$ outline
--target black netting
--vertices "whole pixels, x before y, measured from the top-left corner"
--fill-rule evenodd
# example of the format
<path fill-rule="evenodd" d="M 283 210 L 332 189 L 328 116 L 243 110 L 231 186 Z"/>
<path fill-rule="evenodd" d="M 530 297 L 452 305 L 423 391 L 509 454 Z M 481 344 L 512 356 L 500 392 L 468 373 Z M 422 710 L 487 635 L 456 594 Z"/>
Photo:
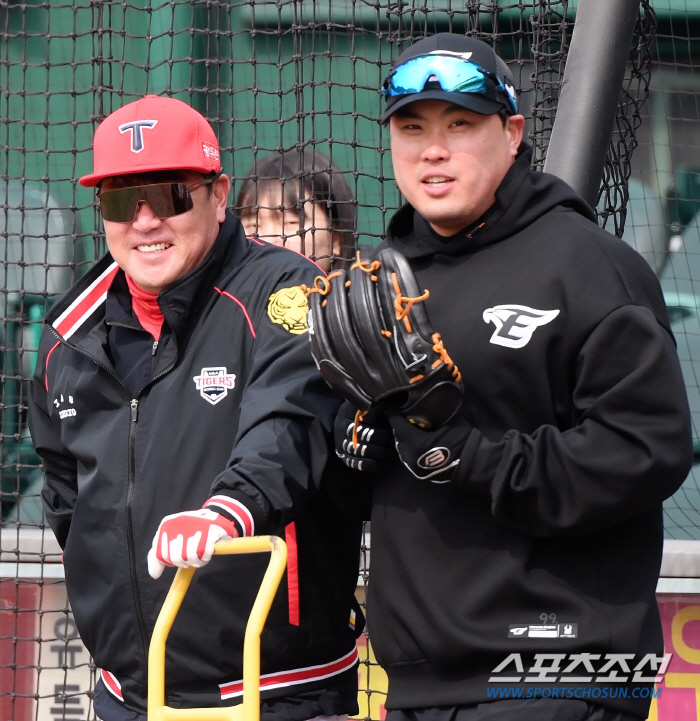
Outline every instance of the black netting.
<path fill-rule="evenodd" d="M 629 70 L 623 85 L 613 135 L 611 139 L 599 194 L 597 207 L 600 224 L 611 232 L 621 237 L 623 235 L 629 197 L 628 183 L 632 170 L 632 154 L 638 143 L 636 132 L 642 121 L 642 109 L 648 98 L 656 28 L 656 16 L 649 0 L 642 0 L 634 38 L 634 42 L 629 59 Z"/>
<path fill-rule="evenodd" d="M 400 198 L 393 180 L 387 130 L 377 123 L 382 103 L 378 89 L 396 55 L 410 41 L 441 30 L 468 34 L 489 42 L 509 64 L 515 79 L 536 169 L 544 166 L 575 19 L 575 0 L 323 0 L 195 1 L 155 2 L 0 0 L 0 351 L 0 713 L 3 720 L 93 718 L 89 693 L 96 672 L 78 637 L 67 605 L 58 550 L 44 522 L 39 497 L 43 475 L 26 428 L 27 379 L 33 371 L 42 319 L 58 293 L 70 286 L 106 249 L 92 192 L 78 185 L 77 178 L 91 170 L 91 139 L 99 120 L 123 104 L 148 93 L 173 96 L 191 104 L 210 120 L 221 141 L 223 167 L 234 183 L 230 204 L 242 213 L 279 205 L 299 220 L 301 250 L 336 262 L 352 256 L 357 245 L 377 245 Z M 700 439 L 700 215 L 700 113 L 699 108 L 700 9 L 690 0 L 642 1 L 598 201 L 599 222 L 641 251 L 661 277 L 678 342 L 696 426 Z M 666 535 L 673 538 L 700 538 L 700 493 L 694 472 L 666 507 Z M 361 654 L 361 717 L 382 718 L 386 682 L 368 647 Z M 292 190 L 270 200 L 263 163 L 270 155 L 279 160 L 285 154 L 284 179 Z M 307 205 L 303 191 L 315 179 L 333 184 L 316 210 Z M 342 242 L 321 251 L 313 227 L 337 231 Z M 253 195 L 244 195 L 246 179 L 252 180 Z M 363 557 L 369 560 L 369 534 Z"/>

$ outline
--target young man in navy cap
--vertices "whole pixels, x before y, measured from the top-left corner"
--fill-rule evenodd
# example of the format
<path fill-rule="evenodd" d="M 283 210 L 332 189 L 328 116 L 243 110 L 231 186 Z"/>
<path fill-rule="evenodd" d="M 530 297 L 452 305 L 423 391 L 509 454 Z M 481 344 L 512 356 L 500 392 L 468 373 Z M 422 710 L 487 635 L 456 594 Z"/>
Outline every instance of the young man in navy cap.
<path fill-rule="evenodd" d="M 46 472 L 43 499 L 47 519 L 64 551 L 66 585 L 78 629 L 101 672 L 94 699 L 96 715 L 104 721 L 144 721 L 147 708 L 147 653 L 153 627 L 177 566 L 207 566 L 197 571 L 168 639 L 165 673 L 167 705 L 182 708 L 234 705 L 241 702 L 243 633 L 267 561 L 266 554 L 220 557 L 208 565 L 217 539 L 273 533 L 287 539 L 288 567 L 262 636 L 261 673 L 262 718 L 267 721 L 299 721 L 357 713 L 357 654 L 355 640 L 364 625 L 354 594 L 358 571 L 361 524 L 337 510 L 321 481 L 329 454 L 327 439 L 338 403 L 320 377 L 308 350 L 305 297 L 299 284 L 312 284 L 319 267 L 295 252 L 245 238 L 240 222 L 227 209 L 230 180 L 222 173 L 218 141 L 209 123 L 194 109 L 175 99 L 147 96 L 112 113 L 99 125 L 94 138 L 94 172 L 79 179 L 85 187 L 96 187 L 109 253 L 54 305 L 46 320 L 30 399 L 31 433 Z"/>
<path fill-rule="evenodd" d="M 424 306 L 462 375 L 465 389 L 461 412 L 446 427 L 423 432 L 389 407 L 394 444 L 348 443 L 354 409 L 343 408 L 336 425 L 336 449 L 349 466 L 374 467 L 369 630 L 376 656 L 388 673 L 387 721 L 629 721 L 646 718 L 654 683 L 662 679 L 666 663 L 655 591 L 662 551 L 662 503 L 685 479 L 692 461 L 691 429 L 686 395 L 662 294 L 653 271 L 633 249 L 597 227 L 592 209 L 557 177 L 531 171 L 531 149 L 522 139 L 524 119 L 518 112 L 511 74 L 490 47 L 476 39 L 442 33 L 416 42 L 398 58 L 383 87 L 396 182 L 407 201 L 391 220 L 385 245 L 405 254 L 428 297 Z"/>

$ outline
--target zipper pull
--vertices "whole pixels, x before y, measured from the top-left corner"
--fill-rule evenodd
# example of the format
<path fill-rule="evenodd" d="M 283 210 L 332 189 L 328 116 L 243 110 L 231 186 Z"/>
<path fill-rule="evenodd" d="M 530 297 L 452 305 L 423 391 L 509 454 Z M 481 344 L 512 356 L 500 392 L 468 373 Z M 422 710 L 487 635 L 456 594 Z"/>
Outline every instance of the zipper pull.
<path fill-rule="evenodd" d="M 138 399 L 133 399 L 130 401 L 131 415 L 131 422 L 136 424 L 138 415 L 138 403 L 139 403 Z"/>
<path fill-rule="evenodd" d="M 154 341 L 152 348 L 152 356 L 155 356 L 157 351 L 158 345 L 158 340 Z"/>

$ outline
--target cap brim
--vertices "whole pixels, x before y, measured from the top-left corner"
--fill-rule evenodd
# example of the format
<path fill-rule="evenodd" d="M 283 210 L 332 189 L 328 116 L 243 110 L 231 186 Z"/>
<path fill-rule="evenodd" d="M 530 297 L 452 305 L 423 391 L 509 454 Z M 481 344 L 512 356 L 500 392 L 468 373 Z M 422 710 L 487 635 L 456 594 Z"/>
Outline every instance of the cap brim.
<path fill-rule="evenodd" d="M 102 174 L 89 174 L 84 176 L 80 177 L 78 182 L 84 187 L 95 187 L 106 176 Z"/>
<path fill-rule="evenodd" d="M 441 90 L 427 90 L 419 93 L 414 93 L 398 96 L 386 109 L 380 119 L 380 123 L 385 124 L 395 112 L 414 102 L 422 100 L 441 100 L 454 104 L 482 115 L 492 115 L 503 109 L 507 110 L 503 104 L 480 95 L 468 93 L 449 92 Z"/>
<path fill-rule="evenodd" d="M 142 166 L 135 169 L 133 165 L 120 169 L 115 169 L 105 173 L 93 173 L 80 177 L 78 181 L 83 187 L 95 187 L 103 180 L 108 177 L 114 177 L 122 175 L 130 175 L 153 172 L 164 171 L 175 171 L 190 170 L 203 173 L 220 172 L 221 168 L 217 171 L 208 168 L 196 167 L 174 167 L 170 164 L 165 167 L 161 164 L 154 164 L 150 166 Z"/>

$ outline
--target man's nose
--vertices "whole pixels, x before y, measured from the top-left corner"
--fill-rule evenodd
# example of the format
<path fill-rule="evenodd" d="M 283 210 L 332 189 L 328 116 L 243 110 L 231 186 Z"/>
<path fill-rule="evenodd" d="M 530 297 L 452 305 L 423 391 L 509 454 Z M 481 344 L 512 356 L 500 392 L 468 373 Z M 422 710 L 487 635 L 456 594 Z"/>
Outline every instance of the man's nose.
<path fill-rule="evenodd" d="M 423 158 L 430 162 L 434 162 L 444 160 L 449 157 L 449 151 L 446 147 L 445 143 L 441 142 L 439 138 L 434 138 L 425 148 L 423 152 Z"/>
<path fill-rule="evenodd" d="M 279 213 L 280 218 L 258 220 L 258 236 L 261 240 L 281 246 L 284 245 L 288 237 L 295 232 L 285 228 L 283 214 Z"/>
<path fill-rule="evenodd" d="M 133 222 L 134 227 L 142 231 L 151 228 L 156 227 L 161 223 L 161 219 L 157 217 L 145 199 L 138 202 L 134 221 Z"/>

